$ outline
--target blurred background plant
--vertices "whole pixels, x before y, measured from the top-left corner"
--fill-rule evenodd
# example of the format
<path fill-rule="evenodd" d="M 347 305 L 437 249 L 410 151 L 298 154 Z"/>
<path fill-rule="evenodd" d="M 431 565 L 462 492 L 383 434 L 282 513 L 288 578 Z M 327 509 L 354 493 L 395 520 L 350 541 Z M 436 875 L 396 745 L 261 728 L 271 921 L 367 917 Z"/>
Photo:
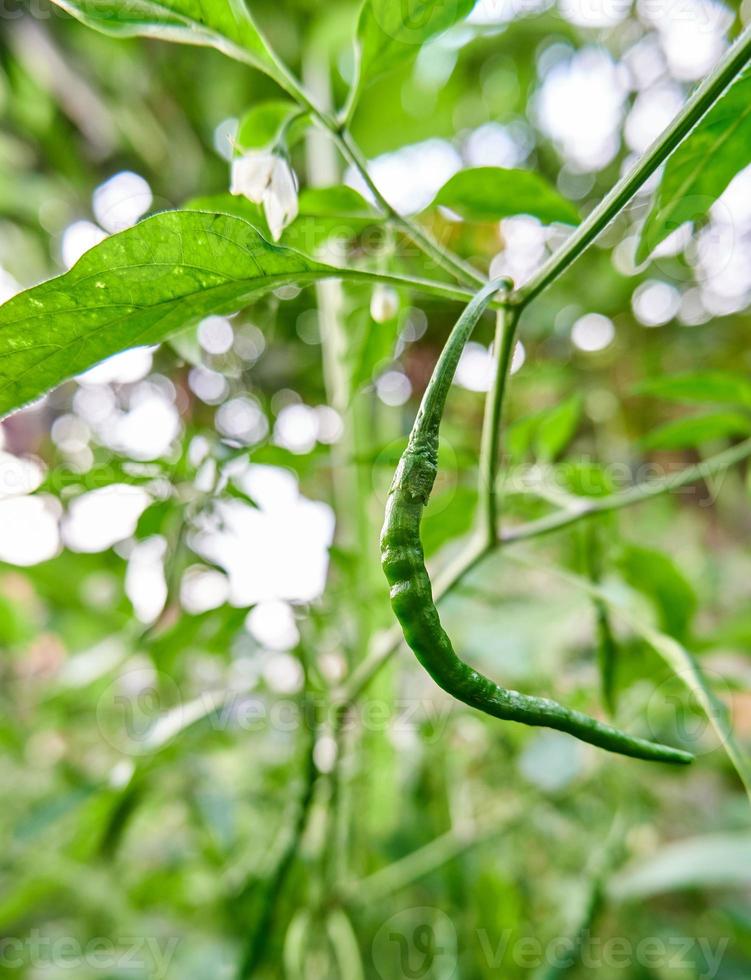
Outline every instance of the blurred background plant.
<path fill-rule="evenodd" d="M 658 498 L 501 549 L 447 597 L 441 612 L 462 656 L 509 686 L 552 696 L 698 754 L 692 769 L 678 771 L 610 756 L 556 733 L 500 723 L 449 701 L 403 649 L 386 662 L 340 722 L 333 693 L 394 626 L 377 552 L 385 495 L 419 399 L 459 307 L 433 294 L 331 281 L 302 289 L 287 284 L 229 316 L 210 315 L 164 343 L 114 355 L 3 421 L 0 463 L 0 616 L 4 809 L 0 822 L 0 974 L 33 978 L 404 977 L 578 976 L 745 980 L 751 971 L 751 846 L 748 800 L 738 775 L 751 739 L 748 483 L 741 468 L 721 468 Z M 383 222 L 362 176 L 263 73 L 208 48 L 103 36 L 38 0 L 3 6 L 0 42 L 0 298 L 70 268 L 86 250 L 152 213 L 183 205 L 242 214 L 267 233 L 260 208 L 228 195 L 231 159 L 284 134 L 285 164 L 300 182 L 299 217 L 272 215 L 283 242 L 337 264 L 441 277 L 441 270 L 408 239 L 397 217 L 408 215 L 463 262 L 523 282 L 566 237 L 572 211 L 586 214 L 677 113 L 691 89 L 716 65 L 751 8 L 697 0 L 678 4 L 486 0 L 351 98 L 357 5 L 252 2 L 253 17 L 319 103 L 351 108 L 351 133 L 397 220 Z M 635 250 L 657 181 L 648 184 L 568 274 L 523 312 L 513 361 L 504 438 L 504 520 L 509 528 L 699 462 L 751 435 L 748 310 L 751 299 L 751 168 L 741 170 L 714 204 L 700 189 L 649 259 Z M 477 503 L 475 473 L 484 401 L 493 373 L 489 320 L 463 354 L 442 432 L 441 475 L 423 526 L 427 559 L 441 567 L 470 529 Z M 520 168 L 546 180 L 529 188 L 535 216 L 499 210 L 450 178 L 474 167 Z M 675 644 L 696 654 L 734 729 L 708 723 L 701 689 L 687 689 L 667 663 Z"/>

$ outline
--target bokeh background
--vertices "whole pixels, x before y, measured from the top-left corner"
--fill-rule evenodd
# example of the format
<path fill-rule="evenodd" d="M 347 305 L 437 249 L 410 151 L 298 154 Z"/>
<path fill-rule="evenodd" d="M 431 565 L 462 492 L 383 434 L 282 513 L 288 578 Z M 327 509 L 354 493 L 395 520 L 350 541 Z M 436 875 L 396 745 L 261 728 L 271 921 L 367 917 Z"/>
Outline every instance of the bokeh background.
<path fill-rule="evenodd" d="M 373 323 L 367 287 L 346 287 L 348 394 L 360 420 L 356 442 L 344 434 L 350 416 L 327 402 L 316 291 L 285 288 L 229 319 L 212 317 L 161 346 L 119 354 L 4 421 L 0 428 L 0 783 L 0 974 L 36 978 L 232 978 L 250 933 L 273 902 L 266 959 L 257 976 L 352 977 L 538 977 L 582 926 L 586 935 L 570 975 L 641 980 L 747 980 L 751 972 L 751 837 L 747 799 L 716 737 L 652 650 L 616 618 L 621 724 L 698 751 L 690 772 L 606 756 L 563 736 L 500 724 L 445 700 L 403 650 L 358 706 L 339 771 L 346 788 L 334 879 L 325 859 L 334 762 L 330 736 L 320 735 L 313 754 L 318 775 L 310 820 L 283 891 L 270 897 L 265 883 L 294 828 L 306 741 L 327 708 L 327 691 L 355 661 L 363 608 L 372 631 L 392 624 L 377 559 L 377 533 L 390 475 L 456 307 L 406 293 L 393 320 Z M 700 0 L 481 0 L 468 20 L 366 91 L 352 127 L 384 195 L 402 213 L 419 214 L 450 175 L 470 165 L 534 168 L 586 212 L 663 129 L 751 15 L 751 7 Z M 645 379 L 692 370 L 748 375 L 751 289 L 751 168 L 737 175 L 700 227 L 681 226 L 642 268 L 632 258 L 654 180 L 568 274 L 525 313 L 514 358 L 506 444 L 510 519 L 537 516 L 566 492 L 592 494 L 695 461 L 751 429 L 748 403 L 701 428 L 661 429 L 698 409 L 639 392 Z M 247 108 L 280 94 L 267 78 L 210 50 L 96 35 L 44 1 L 5 2 L 0 13 L 0 298 L 67 269 L 88 248 L 147 214 L 227 190 L 233 136 Z M 597 711 L 596 620 L 590 597 L 550 571 L 557 564 L 580 573 L 596 545 L 606 585 L 699 654 L 746 747 L 751 737 L 750 488 L 737 471 L 574 531 L 490 559 L 445 606 L 445 620 L 465 657 L 509 684 Z M 476 500 L 474 476 L 483 400 L 492 372 L 489 321 L 463 354 L 444 428 L 443 471 L 424 531 L 430 559 L 469 529 Z M 352 73 L 356 4 L 253 1 L 253 11 L 280 55 L 307 80 L 330 79 L 333 102 L 342 105 Z M 493 224 L 463 224 L 434 213 L 432 231 L 468 260 L 523 281 L 567 232 L 522 215 Z M 369 534 L 360 543 L 335 538 L 351 507 L 349 470 Z M 304 187 L 312 152 L 300 142 L 291 160 Z M 363 236 L 346 247 L 360 260 L 383 243 Z M 340 179 L 367 194 L 356 175 L 338 160 Z M 395 863 L 429 844 L 427 864 Z M 404 241 L 394 243 L 407 266 L 414 258 Z"/>

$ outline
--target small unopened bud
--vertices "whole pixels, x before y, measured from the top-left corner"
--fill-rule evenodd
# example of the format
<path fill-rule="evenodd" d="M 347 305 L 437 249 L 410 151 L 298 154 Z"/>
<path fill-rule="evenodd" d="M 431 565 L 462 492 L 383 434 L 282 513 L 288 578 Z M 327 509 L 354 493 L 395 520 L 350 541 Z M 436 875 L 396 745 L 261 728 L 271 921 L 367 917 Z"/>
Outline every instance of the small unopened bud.
<path fill-rule="evenodd" d="M 397 315 L 399 308 L 399 298 L 397 292 L 392 288 L 381 284 L 377 284 L 374 289 L 371 297 L 370 308 L 371 318 L 378 323 L 384 323 L 393 318 Z"/>
<path fill-rule="evenodd" d="M 274 240 L 278 241 L 284 229 L 288 225 L 298 216 L 298 197 L 295 176 L 287 161 L 281 157 L 275 156 L 269 187 L 263 199 L 265 216 Z"/>

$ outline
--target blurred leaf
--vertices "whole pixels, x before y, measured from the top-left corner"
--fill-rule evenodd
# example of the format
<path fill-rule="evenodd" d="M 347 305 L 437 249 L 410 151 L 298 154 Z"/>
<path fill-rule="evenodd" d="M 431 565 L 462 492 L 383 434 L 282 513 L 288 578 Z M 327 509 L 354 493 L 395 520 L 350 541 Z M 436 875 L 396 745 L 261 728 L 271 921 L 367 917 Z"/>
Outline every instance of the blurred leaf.
<path fill-rule="evenodd" d="M 561 480 L 568 491 L 576 496 L 593 497 L 606 496 L 614 492 L 616 488 L 612 476 L 604 466 L 594 462 L 575 460 L 566 460 L 557 466 L 557 472 Z"/>
<path fill-rule="evenodd" d="M 355 190 L 345 185 L 335 185 L 330 187 L 308 188 L 301 191 L 299 198 L 300 213 L 312 216 L 325 216 L 336 217 L 342 215 L 357 215 L 372 220 L 381 218 L 378 212 Z"/>
<path fill-rule="evenodd" d="M 200 0 L 137 0 L 121 3 L 116 0 L 53 0 L 57 5 L 88 26 L 103 33 L 122 38 L 141 36 L 177 43 L 213 47 L 228 56 L 264 71 L 279 81 L 282 77 L 264 39 L 254 23 L 246 3 L 241 0 L 221 0 L 207 3 Z"/>
<path fill-rule="evenodd" d="M 426 511 L 421 528 L 421 536 L 424 552 L 429 556 L 434 554 L 449 541 L 461 537 L 469 532 L 472 526 L 477 502 L 477 492 L 473 487 L 457 486 L 431 497 L 431 507 Z"/>
<path fill-rule="evenodd" d="M 261 103 L 252 107 L 242 118 L 239 125 L 236 137 L 237 151 L 242 151 L 267 147 L 276 142 L 284 125 L 296 114 L 301 110 L 294 102 L 280 100 Z"/>
<path fill-rule="evenodd" d="M 537 454 L 542 460 L 552 461 L 563 452 L 575 434 L 580 422 L 583 405 L 581 395 L 575 394 L 558 405 L 547 411 L 540 417 L 535 438 L 535 446 Z"/>
<path fill-rule="evenodd" d="M 635 386 L 634 393 L 641 395 L 647 395 L 674 401 L 736 404 L 751 408 L 751 382 L 744 376 L 722 371 L 689 373 L 649 379 Z"/>
<path fill-rule="evenodd" d="M 359 51 L 359 87 L 367 85 L 381 74 L 416 56 L 423 44 L 460 21 L 470 13 L 477 0 L 451 0 L 447 2 L 436 2 L 432 0 L 366 0 L 361 12 L 357 28 L 357 40 Z"/>
<path fill-rule="evenodd" d="M 748 435 L 751 431 L 751 418 L 738 412 L 723 411 L 694 416 L 667 423 L 654 429 L 640 440 L 642 446 L 647 450 L 693 448 L 707 442 L 738 436 Z"/>
<path fill-rule="evenodd" d="M 628 583 L 651 600 L 659 613 L 661 628 L 671 635 L 681 638 L 687 633 L 697 606 L 697 597 L 692 587 L 670 557 L 659 551 L 627 543 L 622 549 L 617 561 L 618 569 Z"/>
<path fill-rule="evenodd" d="M 632 901 L 667 892 L 697 888 L 738 886 L 744 888 L 751 886 L 751 835 L 746 832 L 695 837 L 669 844 L 621 871 L 611 879 L 608 890 L 612 898 L 622 901 Z"/>
<path fill-rule="evenodd" d="M 530 171 L 492 167 L 477 167 L 463 170 L 451 177 L 434 198 L 431 206 L 441 205 L 449 208 L 468 220 L 479 221 L 497 221 L 505 217 L 526 214 L 539 218 L 543 222 L 561 222 L 574 225 L 579 223 L 579 215 L 574 205 L 563 197 L 539 175 Z"/>
<path fill-rule="evenodd" d="M 668 160 L 650 212 L 643 227 L 636 253 L 636 262 L 642 263 L 662 241 L 685 222 L 696 222 L 702 219 L 736 174 L 751 162 L 751 67 L 747 69 L 734 81 Z"/>

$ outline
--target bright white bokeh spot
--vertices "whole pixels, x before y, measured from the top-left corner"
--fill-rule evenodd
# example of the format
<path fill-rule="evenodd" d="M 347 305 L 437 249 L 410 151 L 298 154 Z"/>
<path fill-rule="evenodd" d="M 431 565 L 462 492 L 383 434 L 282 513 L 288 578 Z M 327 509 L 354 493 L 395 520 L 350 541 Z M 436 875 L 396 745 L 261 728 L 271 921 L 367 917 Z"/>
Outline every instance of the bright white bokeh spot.
<path fill-rule="evenodd" d="M 50 559 L 59 551 L 60 539 L 58 520 L 55 510 L 49 499 L 43 496 L 18 496 L 0 501 L 0 561 L 21 566 L 31 566 Z"/>
<path fill-rule="evenodd" d="M 637 89 L 642 91 L 654 85 L 664 74 L 666 70 L 666 63 L 659 39 L 655 34 L 650 34 L 643 37 L 624 53 L 622 60 L 628 69 L 631 76 L 632 85 Z"/>
<path fill-rule="evenodd" d="M 570 22 L 580 27 L 591 28 L 601 28 L 612 27 L 619 23 L 628 15 L 631 5 L 631 0 L 560 0 L 559 8 L 563 17 Z"/>
<path fill-rule="evenodd" d="M 333 444 L 339 441 L 343 434 L 344 426 L 342 419 L 338 412 L 334 409 L 325 405 L 320 405 L 314 409 L 316 416 L 318 431 L 317 437 L 319 442 L 326 444 Z"/>
<path fill-rule="evenodd" d="M 412 391 L 411 383 L 405 374 L 400 371 L 392 370 L 383 373 L 376 381 L 376 392 L 381 401 L 388 406 L 395 407 L 405 404 L 408 400 Z"/>
<path fill-rule="evenodd" d="M 159 458 L 165 455 L 181 430 L 179 414 L 172 400 L 157 386 L 148 382 L 142 382 L 131 395 L 129 411 L 119 414 L 111 426 L 104 427 L 99 436 L 111 447 L 139 461 L 147 461 Z"/>
<path fill-rule="evenodd" d="M 653 86 L 638 95 L 627 117 L 624 129 L 625 140 L 631 150 L 641 155 L 669 124 L 682 107 L 684 100 L 683 92 L 677 84 L 665 82 L 661 85 Z"/>
<path fill-rule="evenodd" d="M 66 414 L 58 417 L 53 423 L 50 432 L 52 440 L 61 451 L 75 454 L 86 448 L 91 437 L 91 429 L 84 419 L 72 414 Z"/>
<path fill-rule="evenodd" d="M 468 164 L 472 167 L 493 166 L 509 168 L 517 167 L 526 159 L 528 147 L 521 144 L 514 136 L 510 127 L 494 122 L 484 124 L 471 132 L 465 141 L 465 152 Z"/>
<path fill-rule="evenodd" d="M 199 344 L 209 354 L 219 355 L 227 352 L 231 349 L 234 339 L 233 327 L 227 318 L 219 316 L 210 316 L 205 318 L 199 323 L 197 333 Z"/>
<path fill-rule="evenodd" d="M 299 634 L 292 609 L 288 603 L 281 601 L 275 600 L 260 603 L 250 610 L 245 622 L 246 627 L 258 644 L 271 650 L 284 651 L 293 648 L 299 641 Z"/>
<path fill-rule="evenodd" d="M 636 317 L 644 326 L 655 327 L 667 323 L 674 318 L 680 309 L 681 301 L 681 294 L 673 285 L 657 280 L 647 280 L 636 289 L 632 297 L 632 308 Z"/>
<path fill-rule="evenodd" d="M 78 376 L 79 383 L 95 385 L 113 383 L 126 384 L 135 382 L 144 378 L 151 370 L 153 358 L 152 353 L 156 347 L 136 347 L 111 356 Z"/>
<path fill-rule="evenodd" d="M 442 185 L 462 167 L 462 160 L 456 149 L 447 140 L 431 139 L 421 143 L 403 147 L 396 151 L 378 157 L 369 163 L 369 170 L 373 180 L 389 203 L 401 214 L 416 213 L 423 210 L 430 202 Z M 351 168 L 347 173 L 346 183 L 372 201 L 372 195 L 358 173 Z"/>
<path fill-rule="evenodd" d="M 614 63 L 610 56 L 604 49 L 585 47 L 565 60 L 557 61 L 546 74 L 535 103 L 537 114 L 542 130 L 555 141 L 571 165 L 584 170 L 599 170 L 608 164 L 616 155 L 620 146 L 619 131 L 628 89 L 625 71 Z"/>
<path fill-rule="evenodd" d="M 191 369 L 188 378 L 189 387 L 196 395 L 200 399 L 207 404 L 218 404 L 222 402 L 228 393 L 229 387 L 227 381 L 223 375 L 206 367 L 200 366 Z"/>
<path fill-rule="evenodd" d="M 276 652 L 268 660 L 264 666 L 263 677 L 269 687 L 274 693 L 289 695 L 297 693 L 301 690 L 304 682 L 304 676 L 301 664 L 292 654 L 285 652 Z"/>
<path fill-rule="evenodd" d="M 212 569 L 205 566 L 192 566 L 186 570 L 182 578 L 180 588 L 180 602 L 184 609 L 191 614 L 197 615 L 219 607 L 225 603 L 229 596 L 229 583 L 226 575 L 216 569 Z"/>
<path fill-rule="evenodd" d="M 336 741 L 331 735 L 323 734 L 317 738 L 314 747 L 313 757 L 317 769 L 324 774 L 329 773 L 333 770 L 337 757 L 337 746 Z"/>
<path fill-rule="evenodd" d="M 110 178 L 94 191 L 92 202 L 94 215 L 102 228 L 111 233 L 116 233 L 132 226 L 149 210 L 154 199 L 149 184 L 143 177 L 130 171 L 123 171 Z"/>
<path fill-rule="evenodd" d="M 166 540 L 161 536 L 152 536 L 142 541 L 136 542 L 129 555 L 125 579 L 125 593 L 132 604 L 135 615 L 142 623 L 151 623 L 158 617 L 164 607 L 168 592 L 164 571 L 164 560 L 166 552 Z"/>
<path fill-rule="evenodd" d="M 715 0 L 682 0 L 679 6 L 668 4 L 657 4 L 648 0 L 639 0 L 638 9 L 641 18 L 656 28 L 672 75 L 680 81 L 694 81 L 702 78 L 713 68 L 727 47 L 726 34 L 735 16 L 728 6 Z"/>
<path fill-rule="evenodd" d="M 310 601 L 321 595 L 325 586 L 328 564 L 328 551 L 333 540 L 334 513 L 326 503 L 310 500 L 300 495 L 295 474 L 278 467 L 245 464 L 245 469 L 232 477 L 254 503 L 254 507 L 235 499 L 218 501 L 216 505 L 216 521 L 199 527 L 192 539 L 192 548 L 200 555 L 226 572 L 230 583 L 229 601 L 239 607 L 272 600 Z"/>
<path fill-rule="evenodd" d="M 467 20 L 468 24 L 487 25 L 493 25 L 506 23 L 525 15 L 531 15 L 549 9 L 553 4 L 554 0 L 479 0 Z"/>
<path fill-rule="evenodd" d="M 104 240 L 108 235 L 98 225 L 86 220 L 75 222 L 66 228 L 62 235 L 61 250 L 62 261 L 67 268 L 71 268 L 78 260 L 84 254 L 90 249 Z"/>
<path fill-rule="evenodd" d="M 0 498 L 19 496 L 33 493 L 40 485 L 44 476 L 43 466 L 35 460 L 28 457 L 20 457 L 4 451 L 0 451 Z"/>
<path fill-rule="evenodd" d="M 597 313 L 589 313 L 579 318 L 573 325 L 571 335 L 573 344 L 579 349 L 586 352 L 593 352 L 600 351 L 608 347 L 615 337 L 615 328 L 613 323 L 609 318 Z"/>
<path fill-rule="evenodd" d="M 216 414 L 216 424 L 219 431 L 224 435 L 232 439 L 248 444 L 253 444 L 262 440 L 268 434 L 268 424 L 265 414 L 257 401 L 250 396 L 239 396 L 228 401 L 219 408 Z"/>
<path fill-rule="evenodd" d="M 489 272 L 491 278 L 507 276 L 519 284 L 525 282 L 533 272 L 537 270 L 545 255 L 548 232 L 537 218 L 524 215 L 503 219 L 501 223 L 502 238 L 505 244 L 505 248 L 492 259 Z"/>
<path fill-rule="evenodd" d="M 477 392 L 487 392 L 491 387 L 494 371 L 494 363 L 493 358 L 489 350 L 479 343 L 470 340 L 465 347 L 458 362 L 455 378 L 457 384 L 466 389 Z"/>
<path fill-rule="evenodd" d="M 62 524 L 62 534 L 65 545 L 73 551 L 91 553 L 103 551 L 133 534 L 140 516 L 149 504 L 151 499 L 148 493 L 141 488 L 127 484 L 113 484 L 83 494 L 71 501 Z"/>
<path fill-rule="evenodd" d="M 318 419 L 315 410 L 303 404 L 291 404 L 282 408 L 279 413 L 274 428 L 274 443 L 296 454 L 305 454 L 311 452 L 316 444 L 319 427 Z"/>

